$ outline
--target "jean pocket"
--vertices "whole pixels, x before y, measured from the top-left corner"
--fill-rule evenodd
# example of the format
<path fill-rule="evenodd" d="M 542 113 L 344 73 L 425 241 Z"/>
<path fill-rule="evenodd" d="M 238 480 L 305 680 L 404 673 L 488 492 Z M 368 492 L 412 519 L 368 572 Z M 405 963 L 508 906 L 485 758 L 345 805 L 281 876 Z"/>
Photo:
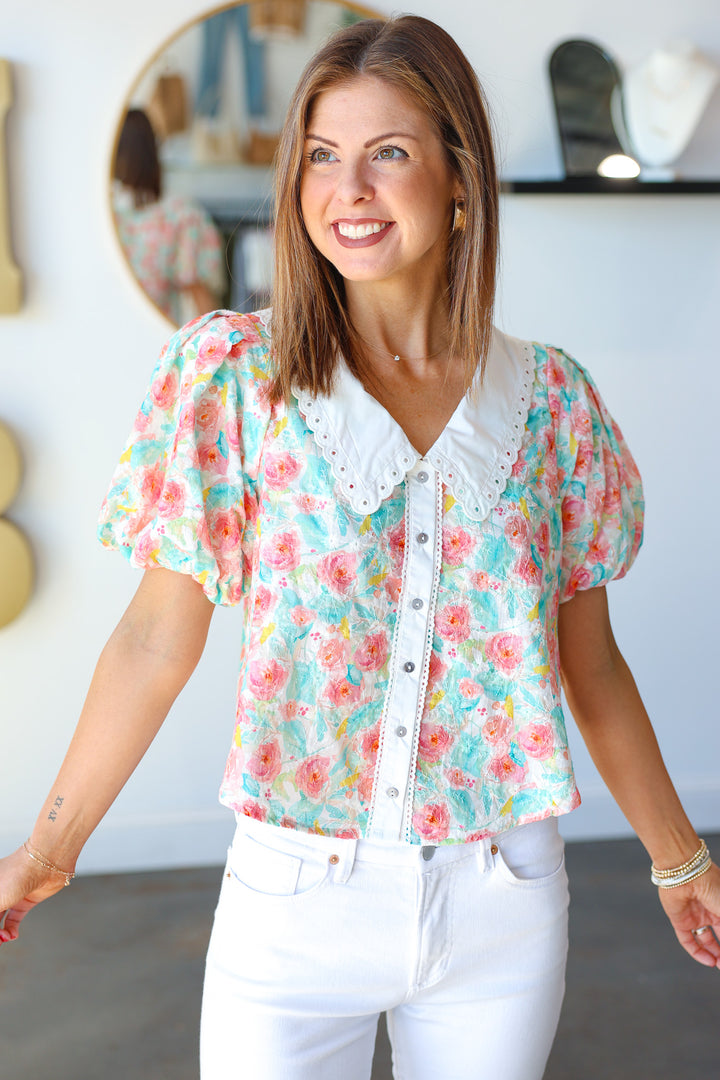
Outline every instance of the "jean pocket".
<path fill-rule="evenodd" d="M 526 876 L 521 876 L 508 864 L 499 848 L 494 857 L 495 866 L 502 877 L 512 885 L 529 889 L 540 888 L 553 884 L 559 881 L 566 881 L 565 861 L 564 853 L 560 855 L 560 862 L 555 861 L 552 869 L 547 872 L 542 872 L 535 876 L 528 876 L 526 872 L 527 868 L 522 868 Z"/>
<path fill-rule="evenodd" d="M 304 894 L 313 891 L 322 884 L 328 873 L 327 860 L 297 855 L 265 845 L 247 834 L 239 834 L 235 839 L 229 853 L 226 871 L 226 880 L 233 881 L 256 893 L 266 896 L 285 897 Z"/>

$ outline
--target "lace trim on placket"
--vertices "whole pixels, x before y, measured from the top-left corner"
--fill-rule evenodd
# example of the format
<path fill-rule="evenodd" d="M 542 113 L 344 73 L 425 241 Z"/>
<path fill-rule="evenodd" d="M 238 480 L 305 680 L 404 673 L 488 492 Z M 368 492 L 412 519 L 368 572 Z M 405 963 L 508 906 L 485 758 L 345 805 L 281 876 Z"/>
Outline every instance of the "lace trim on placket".
<path fill-rule="evenodd" d="M 436 506 L 435 537 L 433 573 L 431 592 L 428 604 L 428 619 L 422 671 L 419 688 L 414 725 L 413 744 L 406 797 L 405 818 L 403 829 L 404 839 L 409 842 L 411 834 L 420 728 L 424 709 L 429 677 L 429 668 L 434 635 L 435 617 L 442 559 L 442 531 L 443 485 L 442 476 L 438 473 L 435 478 L 436 490 Z"/>
<path fill-rule="evenodd" d="M 404 514 L 405 540 L 401 581 L 395 626 L 389 660 L 389 669 L 390 675 L 380 720 L 380 727 L 378 739 L 378 747 L 367 828 L 368 834 L 372 828 L 376 806 L 378 789 L 378 783 L 381 772 L 383 752 L 385 743 L 389 707 L 394 695 L 394 691 L 397 673 L 397 665 L 396 661 L 402 617 L 402 601 L 405 594 L 407 578 L 407 571 L 410 555 L 408 539 L 410 535 L 409 527 L 410 507 L 411 499 L 407 497 Z"/>

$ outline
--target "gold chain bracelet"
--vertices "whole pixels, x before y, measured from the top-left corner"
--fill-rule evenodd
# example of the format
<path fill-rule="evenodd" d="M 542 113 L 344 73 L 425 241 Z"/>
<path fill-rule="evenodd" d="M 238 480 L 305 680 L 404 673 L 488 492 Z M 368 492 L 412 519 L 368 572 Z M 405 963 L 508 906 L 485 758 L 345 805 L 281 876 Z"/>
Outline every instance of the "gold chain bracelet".
<path fill-rule="evenodd" d="M 58 867 L 44 856 L 36 849 L 32 850 L 29 839 L 23 843 L 23 847 L 29 857 L 40 865 L 45 869 L 65 876 L 65 887 L 69 886 L 72 880 L 76 875 L 75 871 L 69 872 Z"/>

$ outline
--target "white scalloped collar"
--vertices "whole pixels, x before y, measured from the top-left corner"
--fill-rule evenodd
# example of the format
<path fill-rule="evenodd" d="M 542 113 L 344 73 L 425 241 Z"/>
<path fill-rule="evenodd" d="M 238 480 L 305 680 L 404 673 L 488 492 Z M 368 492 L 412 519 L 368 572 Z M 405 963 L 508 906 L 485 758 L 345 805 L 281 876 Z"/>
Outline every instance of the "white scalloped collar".
<path fill-rule="evenodd" d="M 476 376 L 475 394 L 466 393 L 442 433 L 423 458 L 440 472 L 444 483 L 472 520 L 482 521 L 499 501 L 519 452 L 530 405 L 535 371 L 535 354 L 533 345 L 494 330 L 482 384 Z M 368 393 L 342 360 L 332 395 L 315 398 L 304 392 L 297 393 L 299 407 L 326 459 L 331 463 L 333 474 L 341 491 L 357 513 L 373 513 L 421 458 L 400 426 L 377 400 Z"/>

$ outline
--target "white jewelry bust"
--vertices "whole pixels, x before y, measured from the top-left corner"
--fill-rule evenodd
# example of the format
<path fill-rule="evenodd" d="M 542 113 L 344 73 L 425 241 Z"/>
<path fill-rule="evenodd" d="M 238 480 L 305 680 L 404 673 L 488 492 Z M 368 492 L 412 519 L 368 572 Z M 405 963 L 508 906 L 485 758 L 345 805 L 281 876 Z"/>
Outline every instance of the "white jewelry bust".
<path fill-rule="evenodd" d="M 625 129 L 635 155 L 643 167 L 641 179 L 673 179 L 674 173 L 668 166 L 679 157 L 689 142 L 720 78 L 720 69 L 690 42 L 678 40 L 654 52 L 643 62 L 625 73 L 622 92 Z"/>

